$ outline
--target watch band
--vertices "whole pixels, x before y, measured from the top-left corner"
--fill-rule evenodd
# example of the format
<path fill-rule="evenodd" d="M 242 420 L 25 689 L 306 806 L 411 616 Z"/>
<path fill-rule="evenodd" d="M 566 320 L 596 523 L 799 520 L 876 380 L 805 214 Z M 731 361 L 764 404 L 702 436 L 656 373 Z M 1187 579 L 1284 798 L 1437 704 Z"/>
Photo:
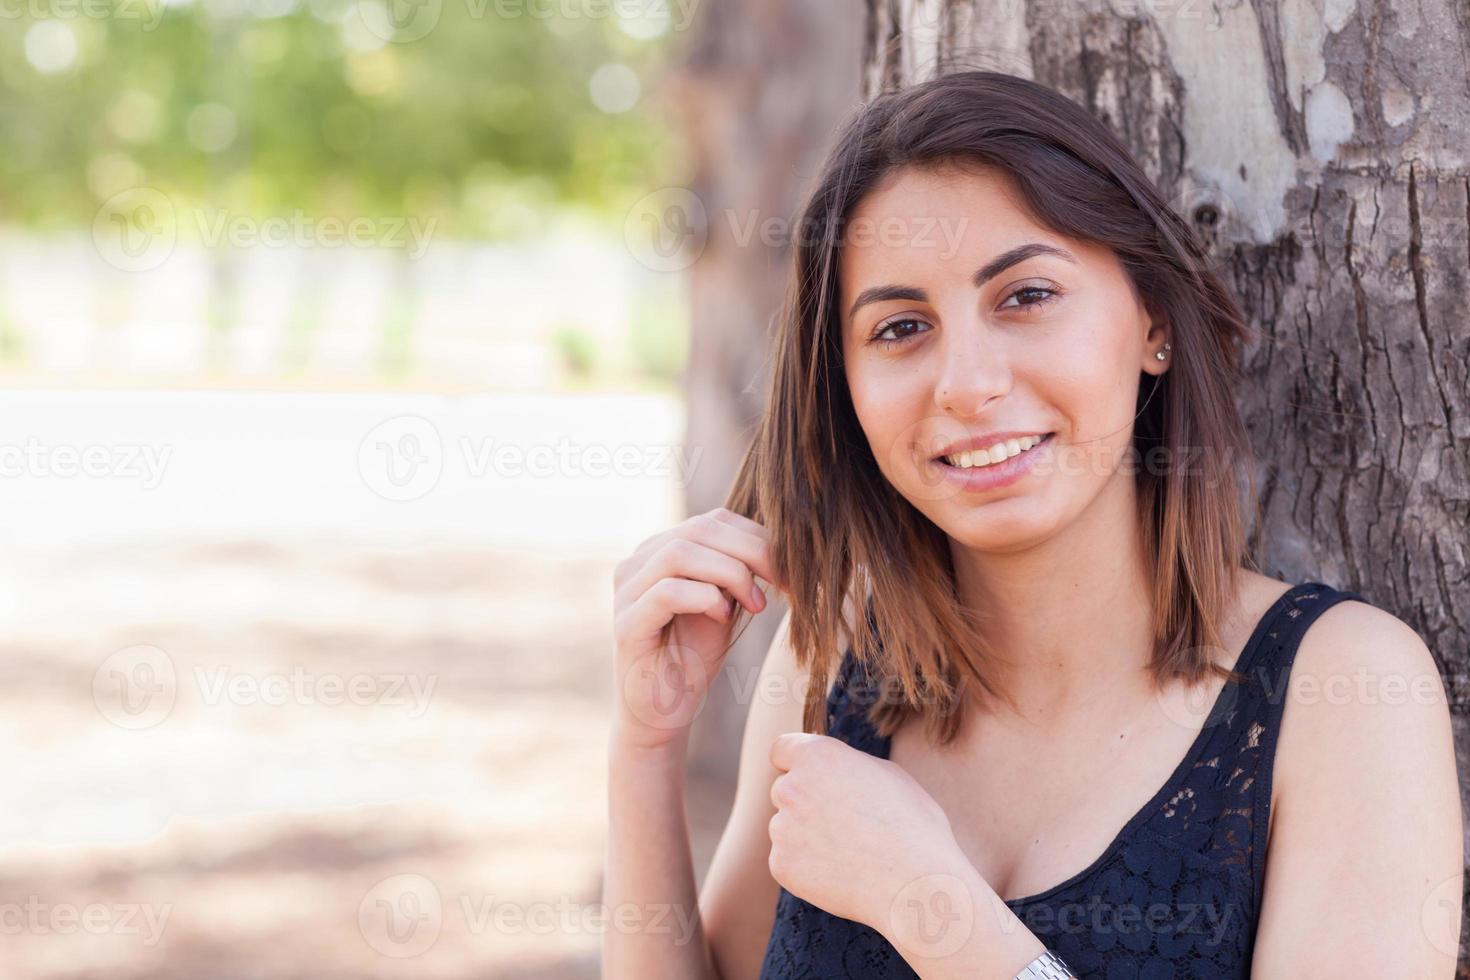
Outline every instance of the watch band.
<path fill-rule="evenodd" d="M 1046 950 L 1016 975 L 1015 980 L 1078 980 L 1062 959 L 1050 950 Z"/>

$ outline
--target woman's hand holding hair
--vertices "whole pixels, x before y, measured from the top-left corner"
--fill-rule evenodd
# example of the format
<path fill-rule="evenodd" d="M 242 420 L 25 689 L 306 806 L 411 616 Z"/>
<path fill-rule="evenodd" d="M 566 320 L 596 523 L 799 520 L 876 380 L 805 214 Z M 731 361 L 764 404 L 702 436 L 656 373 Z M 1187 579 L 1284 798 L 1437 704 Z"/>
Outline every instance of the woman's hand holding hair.
<path fill-rule="evenodd" d="M 616 691 L 613 736 L 618 744 L 641 749 L 663 748 L 685 736 L 728 652 L 730 628 L 738 604 L 756 615 L 769 604 L 756 576 L 773 583 L 774 575 L 768 548 L 769 534 L 761 524 L 721 507 L 692 517 L 646 541 L 616 567 L 614 576 L 615 674 Z"/>
<path fill-rule="evenodd" d="M 737 601 L 754 615 L 768 607 L 755 576 L 774 582 L 766 530 L 758 523 L 721 508 L 691 518 L 647 540 L 617 566 L 614 574 L 615 698 L 609 755 L 608 847 L 602 901 L 613 914 L 634 913 L 634 928 L 607 929 L 603 938 L 602 975 L 609 980 L 663 976 L 703 980 L 719 980 L 716 953 L 699 908 L 684 802 L 685 748 L 688 730 L 727 654 Z"/>

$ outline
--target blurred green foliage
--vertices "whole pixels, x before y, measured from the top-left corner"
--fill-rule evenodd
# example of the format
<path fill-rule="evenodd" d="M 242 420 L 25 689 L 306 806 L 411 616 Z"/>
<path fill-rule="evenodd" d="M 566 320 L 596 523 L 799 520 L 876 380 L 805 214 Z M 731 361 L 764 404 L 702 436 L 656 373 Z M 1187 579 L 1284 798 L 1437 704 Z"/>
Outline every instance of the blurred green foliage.
<path fill-rule="evenodd" d="M 687 364 L 690 340 L 686 298 L 676 290 L 667 288 L 662 290 L 651 290 L 641 294 L 636 302 L 628 340 L 632 360 L 638 371 L 646 378 L 670 384 L 678 383 Z"/>
<path fill-rule="evenodd" d="M 584 207 L 607 213 L 643 186 L 673 143 L 646 105 L 670 36 L 638 38 L 595 5 L 545 4 L 540 15 L 502 0 L 204 0 L 160 6 L 157 0 L 0 0 L 0 221 L 41 228 L 88 226 L 107 197 L 132 187 L 151 186 L 182 202 L 252 214 L 415 216 L 436 221 L 438 233 L 455 237 L 498 239 L 536 233 L 558 206 Z M 632 111 L 603 111 L 592 98 L 594 72 L 606 64 L 625 66 L 645 85 Z M 394 33 L 386 12 L 407 28 Z"/>
<path fill-rule="evenodd" d="M 576 324 L 568 323 L 558 327 L 553 334 L 552 339 L 563 368 L 572 374 L 584 378 L 592 375 L 597 367 L 598 355 L 597 345 L 586 329 Z"/>

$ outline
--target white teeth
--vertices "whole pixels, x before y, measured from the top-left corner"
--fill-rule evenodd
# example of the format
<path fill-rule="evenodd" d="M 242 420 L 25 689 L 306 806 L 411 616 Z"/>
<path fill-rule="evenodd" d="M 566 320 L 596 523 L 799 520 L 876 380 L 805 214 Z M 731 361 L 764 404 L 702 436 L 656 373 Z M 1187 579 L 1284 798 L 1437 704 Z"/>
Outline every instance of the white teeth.
<path fill-rule="evenodd" d="M 969 468 L 990 465 L 1001 462 L 1034 446 L 1042 440 L 1044 436 L 1033 435 L 1000 441 L 987 449 L 967 451 L 943 457 L 946 462 L 958 468 Z"/>

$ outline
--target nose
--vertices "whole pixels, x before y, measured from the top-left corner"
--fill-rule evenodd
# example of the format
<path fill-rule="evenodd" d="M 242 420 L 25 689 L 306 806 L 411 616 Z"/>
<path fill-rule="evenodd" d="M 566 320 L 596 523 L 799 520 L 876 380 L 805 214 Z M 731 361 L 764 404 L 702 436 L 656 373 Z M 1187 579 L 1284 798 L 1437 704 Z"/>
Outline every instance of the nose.
<path fill-rule="evenodd" d="M 1013 381 L 1009 355 L 1005 347 L 1004 337 L 977 317 L 971 316 L 941 333 L 941 366 L 935 383 L 934 400 L 936 407 L 945 414 L 961 418 L 976 416 L 1009 391 Z"/>

